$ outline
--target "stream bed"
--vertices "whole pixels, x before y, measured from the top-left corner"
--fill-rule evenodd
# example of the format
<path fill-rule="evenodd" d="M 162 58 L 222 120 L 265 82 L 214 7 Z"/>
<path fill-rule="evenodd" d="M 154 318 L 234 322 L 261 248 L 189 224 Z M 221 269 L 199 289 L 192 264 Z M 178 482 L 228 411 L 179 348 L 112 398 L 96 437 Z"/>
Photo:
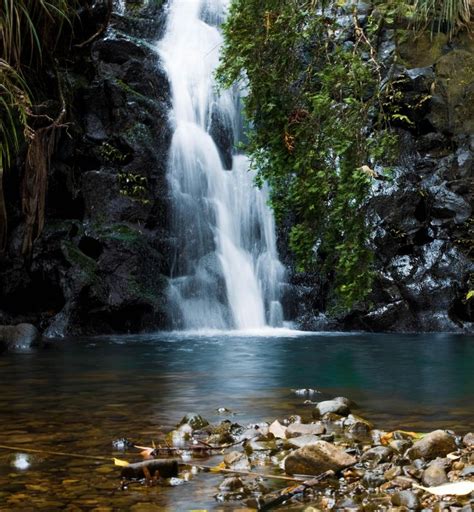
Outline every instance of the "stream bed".
<path fill-rule="evenodd" d="M 372 421 L 378 428 L 426 431 L 443 428 L 463 433 L 474 428 L 474 335 L 428 334 L 412 335 L 390 334 L 305 333 L 284 330 L 270 330 L 253 333 L 162 333 L 150 335 L 92 338 L 60 341 L 43 351 L 6 355 L 0 359 L 0 403 L 1 419 L 0 444 L 19 448 L 14 451 L 0 449 L 0 510 L 57 510 L 105 512 L 109 510 L 130 510 L 137 512 L 156 510 L 236 510 L 236 504 L 219 504 L 213 499 L 222 475 L 202 473 L 179 487 L 150 487 L 134 484 L 124 490 L 120 489 L 119 469 L 105 461 L 22 452 L 22 448 L 133 460 L 133 450 L 125 454 L 114 449 L 112 441 L 123 437 L 148 446 L 174 427 L 186 413 L 197 412 L 213 423 L 227 419 L 242 424 L 280 419 L 296 413 L 309 420 L 313 406 L 303 403 L 308 397 L 294 392 L 299 389 L 310 388 L 320 391 L 311 399 L 320 400 L 342 395 L 356 401 L 354 412 Z M 219 463 L 222 456 L 201 461 L 207 464 Z M 218 408 L 225 408 L 232 412 L 219 413 Z"/>

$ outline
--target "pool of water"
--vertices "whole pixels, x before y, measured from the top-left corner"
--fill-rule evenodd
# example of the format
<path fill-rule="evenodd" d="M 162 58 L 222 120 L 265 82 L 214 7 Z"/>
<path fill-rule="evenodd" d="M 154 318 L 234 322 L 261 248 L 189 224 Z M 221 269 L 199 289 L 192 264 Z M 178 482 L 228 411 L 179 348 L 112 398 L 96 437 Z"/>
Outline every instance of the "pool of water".
<path fill-rule="evenodd" d="M 173 427 L 185 413 L 195 411 L 213 422 L 225 419 L 217 411 L 221 406 L 233 411 L 232 420 L 241 423 L 281 418 L 295 413 L 310 418 L 312 408 L 292 390 L 310 387 L 321 392 L 320 398 L 345 395 L 357 402 L 356 411 L 384 429 L 400 428 L 421 431 L 445 428 L 465 432 L 474 428 L 474 336 L 439 334 L 402 335 L 396 334 L 312 334 L 281 330 L 255 333 L 162 333 L 154 335 L 92 338 L 60 341 L 50 348 L 39 352 L 3 356 L 0 360 L 0 405 L 1 417 L 0 444 L 19 447 L 16 451 L 0 450 L 0 510 L 137 510 L 181 510 L 226 508 L 213 501 L 220 475 L 200 474 L 191 482 L 175 488 L 131 486 L 126 490 L 119 490 L 118 469 L 104 462 L 38 454 L 22 454 L 21 447 L 109 457 L 120 456 L 112 447 L 112 440 L 123 437 L 148 445 Z"/>

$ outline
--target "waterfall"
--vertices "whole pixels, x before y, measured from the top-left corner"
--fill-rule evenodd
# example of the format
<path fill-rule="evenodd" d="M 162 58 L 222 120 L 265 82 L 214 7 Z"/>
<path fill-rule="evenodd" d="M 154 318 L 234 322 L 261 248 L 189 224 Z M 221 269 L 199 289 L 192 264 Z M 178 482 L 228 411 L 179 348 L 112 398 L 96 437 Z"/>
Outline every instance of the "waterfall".
<path fill-rule="evenodd" d="M 187 329 L 256 329 L 268 326 L 280 326 L 284 320 L 280 300 L 280 288 L 284 278 L 284 269 L 278 258 L 273 214 L 267 204 L 269 190 L 255 188 L 253 175 L 249 170 L 249 163 L 246 155 L 229 152 L 231 146 L 241 138 L 240 98 L 237 89 L 217 93 L 214 73 L 219 61 L 219 49 L 223 39 L 218 26 L 224 20 L 229 0 L 170 0 L 166 32 L 157 47 L 172 88 L 172 105 L 171 120 L 174 127 L 168 166 L 168 176 L 172 198 L 172 230 L 176 238 L 176 250 L 169 287 L 169 296 L 175 327 Z"/>

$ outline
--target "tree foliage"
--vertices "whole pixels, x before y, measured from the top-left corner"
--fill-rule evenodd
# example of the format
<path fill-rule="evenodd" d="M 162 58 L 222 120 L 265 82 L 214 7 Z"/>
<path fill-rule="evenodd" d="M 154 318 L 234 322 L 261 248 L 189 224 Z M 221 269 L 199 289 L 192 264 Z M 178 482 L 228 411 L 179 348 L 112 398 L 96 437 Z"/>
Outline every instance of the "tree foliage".
<path fill-rule="evenodd" d="M 44 221 L 44 208 L 49 160 L 54 146 L 55 130 L 60 124 L 64 116 L 65 107 L 59 83 L 56 93 L 59 98 L 59 106 L 54 113 L 55 119 L 51 117 L 52 112 L 46 111 L 45 106 L 35 107 L 37 100 L 42 96 L 38 92 L 44 77 L 44 71 L 47 67 L 54 74 L 55 63 L 53 56 L 67 26 L 70 35 L 79 0 L 0 0 L 0 182 L 3 183 L 3 172 L 10 166 L 12 159 L 18 152 L 23 142 L 26 142 L 27 150 L 25 171 L 22 190 L 22 207 L 25 215 L 26 225 L 24 248 L 25 253 L 29 251 L 34 237 L 41 232 Z M 0 251 L 5 248 L 7 223 L 5 204 L 2 184 L 0 184 Z"/>
<path fill-rule="evenodd" d="M 233 0 L 224 30 L 225 42 L 218 78 L 227 86 L 239 80 L 246 84 L 245 112 L 251 127 L 247 147 L 259 179 L 270 183 L 272 193 L 271 202 L 279 221 L 292 216 L 290 244 L 298 260 L 300 269 L 318 269 L 334 276 L 337 307 L 347 309 L 365 297 L 371 289 L 371 264 L 373 256 L 368 243 L 369 227 L 363 210 L 376 172 L 372 171 L 376 164 L 381 164 L 394 147 L 395 138 L 387 128 L 380 71 L 370 39 L 370 26 L 367 35 L 359 25 L 356 13 L 348 14 L 349 24 L 344 27 L 338 26 L 335 15 L 313 0 Z"/>

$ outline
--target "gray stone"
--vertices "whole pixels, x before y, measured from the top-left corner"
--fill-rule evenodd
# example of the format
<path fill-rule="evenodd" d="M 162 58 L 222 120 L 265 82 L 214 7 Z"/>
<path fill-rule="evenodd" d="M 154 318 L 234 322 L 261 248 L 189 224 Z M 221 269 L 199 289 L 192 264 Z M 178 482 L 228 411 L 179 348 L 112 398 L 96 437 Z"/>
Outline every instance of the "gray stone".
<path fill-rule="evenodd" d="M 470 432 L 463 437 L 463 444 L 467 447 L 474 447 L 474 433 Z"/>
<path fill-rule="evenodd" d="M 316 475 L 328 470 L 338 471 L 356 463 L 356 458 L 348 454 L 342 449 L 330 443 L 323 441 L 318 441 L 315 443 L 294 451 L 285 460 L 285 471 L 289 474 L 299 474 Z"/>
<path fill-rule="evenodd" d="M 386 479 L 383 472 L 377 469 L 372 471 L 366 471 L 362 479 L 363 484 L 367 487 L 371 488 L 375 488 L 385 483 Z"/>
<path fill-rule="evenodd" d="M 5 351 L 20 351 L 27 350 L 40 342 L 40 335 L 36 327 L 31 324 L 21 323 L 21 324 L 9 326 L 0 326 L 0 352 Z"/>
<path fill-rule="evenodd" d="M 403 490 L 393 494 L 391 500 L 393 505 L 406 507 L 411 510 L 420 510 L 420 503 L 418 497 L 412 491 L 408 490 Z"/>
<path fill-rule="evenodd" d="M 287 440 L 287 443 L 291 446 L 298 448 L 301 448 L 310 445 L 314 444 L 321 440 L 318 436 L 310 434 L 306 434 L 308 435 L 303 435 L 296 437 L 291 438 Z"/>
<path fill-rule="evenodd" d="M 394 452 L 391 448 L 382 446 L 377 446 L 368 450 L 361 456 L 360 461 L 363 462 L 371 462 L 377 464 L 382 462 L 386 462 L 390 460 Z"/>
<path fill-rule="evenodd" d="M 407 454 L 413 459 L 419 458 L 421 457 L 430 460 L 439 457 L 443 457 L 449 453 L 456 450 L 456 446 L 454 438 L 446 432 L 442 430 L 437 430 L 428 434 L 420 440 L 414 443 L 413 447 L 408 450 Z"/>
<path fill-rule="evenodd" d="M 422 481 L 424 485 L 428 487 L 441 485 L 449 481 L 445 469 L 445 465 L 444 461 L 440 460 L 435 460 L 425 469 L 422 475 Z"/>
<path fill-rule="evenodd" d="M 463 468 L 460 474 L 460 476 L 464 477 L 469 476 L 473 476 L 474 474 L 474 465 L 469 465 L 471 466 L 465 466 L 467 467 Z"/>
<path fill-rule="evenodd" d="M 228 477 L 219 485 L 219 489 L 221 490 L 234 491 L 238 489 L 243 488 L 244 485 L 241 479 L 237 477 Z"/>
<path fill-rule="evenodd" d="M 231 469 L 240 470 L 249 470 L 251 466 L 249 461 L 246 455 L 240 452 L 234 451 L 229 453 L 224 456 L 224 462 L 227 468 Z"/>
<path fill-rule="evenodd" d="M 325 433 L 326 429 L 322 423 L 319 422 L 317 423 L 304 424 L 300 423 L 295 423 L 288 425 L 287 430 L 287 437 L 292 437 L 298 435 L 320 435 Z"/>
<path fill-rule="evenodd" d="M 319 402 L 316 407 L 321 416 L 330 413 L 346 416 L 350 413 L 349 400 L 342 397 L 338 397 L 334 399 L 326 401 Z"/>

